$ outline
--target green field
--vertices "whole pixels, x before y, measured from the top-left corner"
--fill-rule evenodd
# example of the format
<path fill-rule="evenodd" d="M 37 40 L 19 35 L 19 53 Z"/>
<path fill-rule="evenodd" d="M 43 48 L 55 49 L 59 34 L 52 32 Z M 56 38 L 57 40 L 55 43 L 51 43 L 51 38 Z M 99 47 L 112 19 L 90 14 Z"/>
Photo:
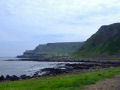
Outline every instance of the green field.
<path fill-rule="evenodd" d="M 107 78 L 108 78 L 115 75 L 120 74 L 120 68 L 110 68 L 112 69 L 101 70 L 87 73 L 77 74 L 68 75 L 62 76 L 64 75 L 49 77 L 44 77 L 36 79 L 24 80 L 19 81 L 7 82 L 0 83 L 0 90 L 79 90 L 87 85 L 93 84 L 100 80 Z M 101 74 L 102 74 L 102 76 L 98 75 Z"/>

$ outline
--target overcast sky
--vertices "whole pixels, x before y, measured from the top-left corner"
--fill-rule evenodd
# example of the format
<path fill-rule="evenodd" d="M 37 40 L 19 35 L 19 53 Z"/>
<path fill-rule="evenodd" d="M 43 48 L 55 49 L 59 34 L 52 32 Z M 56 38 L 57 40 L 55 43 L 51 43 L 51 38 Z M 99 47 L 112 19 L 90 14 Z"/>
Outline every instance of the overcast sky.
<path fill-rule="evenodd" d="M 101 25 L 109 24 L 119 22 L 120 18 L 120 1 L 118 0 L 0 0 L 0 56 L 15 56 L 21 54 L 25 50 L 34 48 L 39 44 L 51 42 L 67 42 L 84 41 L 89 38 L 92 34 L 96 32 Z"/>

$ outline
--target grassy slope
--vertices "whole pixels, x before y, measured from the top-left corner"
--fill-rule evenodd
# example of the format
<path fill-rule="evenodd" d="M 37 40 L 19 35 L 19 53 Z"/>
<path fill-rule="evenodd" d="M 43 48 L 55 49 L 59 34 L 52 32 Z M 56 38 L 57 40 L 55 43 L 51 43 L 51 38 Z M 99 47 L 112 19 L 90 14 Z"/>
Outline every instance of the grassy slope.
<path fill-rule="evenodd" d="M 77 51 L 73 57 L 83 57 L 98 56 L 105 56 L 103 55 L 108 56 L 110 56 L 118 54 L 120 51 L 120 24 L 113 24 L 106 26 L 102 26 L 98 31 L 97 33 L 96 33 L 91 37 L 87 40 L 80 50 Z"/>
<path fill-rule="evenodd" d="M 27 54 L 32 53 L 33 56 L 37 56 L 36 55 L 38 56 L 42 54 L 46 54 L 48 56 L 60 56 L 58 55 L 63 56 L 68 56 L 72 54 L 77 50 L 83 45 L 83 42 L 67 42 L 63 43 L 49 43 L 44 45 L 40 45 L 36 47 L 33 51 L 29 52 L 30 51 L 25 52 L 25 54 L 29 53 Z"/>
<path fill-rule="evenodd" d="M 120 74 L 119 69 L 120 71 L 120 68 L 112 68 L 112 69 L 97 71 L 87 73 L 79 74 L 68 75 L 62 76 L 51 77 L 47 77 L 36 79 L 24 80 L 20 81 L 8 82 L 0 83 L 0 90 L 80 90 L 80 88 L 82 88 L 87 85 L 96 83 L 98 81 L 103 79 L 108 78 L 115 75 Z M 104 74 L 103 76 L 99 76 L 98 74 L 102 74 L 100 73 Z"/>

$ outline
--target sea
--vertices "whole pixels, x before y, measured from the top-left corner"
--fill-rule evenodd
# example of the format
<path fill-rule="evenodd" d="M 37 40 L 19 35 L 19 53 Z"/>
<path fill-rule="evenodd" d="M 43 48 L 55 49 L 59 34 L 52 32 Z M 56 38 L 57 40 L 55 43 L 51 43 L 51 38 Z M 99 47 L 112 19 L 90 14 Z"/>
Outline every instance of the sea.
<path fill-rule="evenodd" d="M 48 62 L 44 61 L 46 62 L 32 61 L 20 61 L 19 58 L 9 57 L 1 57 L 0 60 L 0 75 L 5 75 L 3 76 L 10 75 L 14 75 L 18 76 L 23 75 L 28 75 L 32 76 L 35 72 L 42 70 L 40 69 L 49 68 L 53 68 L 54 66 L 54 68 L 58 66 L 59 65 L 63 66 L 68 63 L 70 64 L 75 63 L 77 62 Z"/>

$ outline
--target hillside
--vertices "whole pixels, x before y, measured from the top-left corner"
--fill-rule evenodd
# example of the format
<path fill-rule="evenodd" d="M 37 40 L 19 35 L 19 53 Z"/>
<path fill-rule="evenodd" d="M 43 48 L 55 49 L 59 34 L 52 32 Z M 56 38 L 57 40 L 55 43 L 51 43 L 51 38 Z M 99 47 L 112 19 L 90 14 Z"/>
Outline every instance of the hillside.
<path fill-rule="evenodd" d="M 77 50 L 85 43 L 81 42 L 67 42 L 69 43 L 66 42 L 64 43 L 50 43 L 37 46 L 34 50 L 29 50 L 25 51 L 23 55 L 22 56 L 18 56 L 18 57 L 33 58 L 39 57 L 40 58 L 48 57 L 63 56 L 67 56 L 71 55 Z"/>
<path fill-rule="evenodd" d="M 74 54 L 74 57 L 106 57 L 111 56 L 120 57 L 120 23 L 116 23 L 114 24 L 101 26 L 99 30 L 87 40 L 83 46 Z"/>

